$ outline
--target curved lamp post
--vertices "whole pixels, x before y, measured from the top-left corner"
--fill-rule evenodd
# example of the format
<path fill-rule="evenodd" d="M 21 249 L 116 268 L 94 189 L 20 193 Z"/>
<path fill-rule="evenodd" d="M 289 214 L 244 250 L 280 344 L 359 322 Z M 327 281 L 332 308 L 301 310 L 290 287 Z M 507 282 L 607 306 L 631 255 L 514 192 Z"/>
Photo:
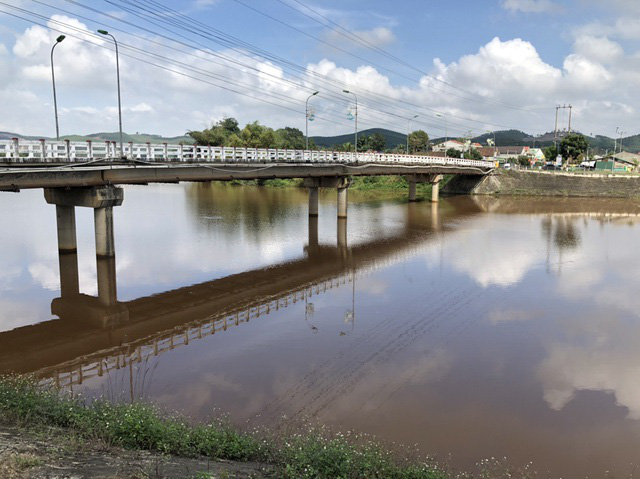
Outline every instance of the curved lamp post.
<path fill-rule="evenodd" d="M 110 36 L 113 40 L 115 45 L 117 74 L 117 85 L 118 101 L 119 123 L 120 147 L 120 151 L 121 157 L 125 157 L 124 153 L 123 144 L 122 121 L 121 102 L 120 85 L 119 64 L 118 45 L 115 37 L 105 30 L 97 30 L 97 32 L 101 34 L 106 36 Z"/>
<path fill-rule="evenodd" d="M 358 126 L 357 128 L 358 120 L 358 106 L 357 97 L 354 93 L 350 91 L 345 89 L 343 92 L 348 94 L 352 94 L 354 96 L 355 100 L 355 141 L 354 150 L 357 154 L 358 149 L 357 140 Z"/>
<path fill-rule="evenodd" d="M 319 91 L 316 91 L 310 95 L 307 99 L 305 105 L 306 126 L 305 137 L 305 149 L 307 150 L 309 149 L 308 134 L 308 122 L 309 118 L 308 103 L 311 98 L 319 93 Z"/>
<path fill-rule="evenodd" d="M 53 88 L 54 110 L 55 115 L 56 135 L 56 139 L 59 140 L 59 128 L 57 107 L 57 103 L 55 81 L 55 73 L 54 69 L 53 56 L 55 47 L 65 39 L 65 35 L 61 35 L 57 37 L 56 42 L 53 46 L 51 50 L 51 60 L 52 80 Z"/>
<path fill-rule="evenodd" d="M 409 147 L 409 142 L 410 126 L 410 121 L 418 117 L 420 115 L 414 115 L 414 116 L 408 119 L 407 134 L 406 153 L 409 154 L 410 154 Z"/>

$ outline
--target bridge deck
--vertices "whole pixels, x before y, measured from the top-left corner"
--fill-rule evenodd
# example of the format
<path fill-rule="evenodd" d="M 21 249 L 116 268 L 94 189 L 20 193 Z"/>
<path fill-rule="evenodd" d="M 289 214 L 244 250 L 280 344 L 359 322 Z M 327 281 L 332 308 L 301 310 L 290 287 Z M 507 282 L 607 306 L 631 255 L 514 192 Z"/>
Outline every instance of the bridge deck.
<path fill-rule="evenodd" d="M 125 158 L 119 159 L 114 146 L 100 148 L 90 142 L 13 141 L 0 141 L 0 190 L 15 190 L 26 188 L 89 186 L 162 182 L 229 180 L 240 179 L 301 178 L 312 177 L 427 174 L 455 174 L 482 175 L 492 170 L 493 162 L 455 158 L 418 155 L 390 154 L 370 152 L 349 152 L 238 148 L 174 145 L 140 145 L 128 144 L 124 149 Z"/>

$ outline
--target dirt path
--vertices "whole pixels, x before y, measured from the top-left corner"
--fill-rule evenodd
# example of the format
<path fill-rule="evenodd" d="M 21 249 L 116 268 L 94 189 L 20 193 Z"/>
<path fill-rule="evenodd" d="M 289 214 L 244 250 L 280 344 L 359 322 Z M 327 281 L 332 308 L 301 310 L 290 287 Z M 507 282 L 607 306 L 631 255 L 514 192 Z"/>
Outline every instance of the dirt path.
<path fill-rule="evenodd" d="M 24 478 L 43 479 L 176 479 L 180 478 L 197 479 L 246 479 L 250 478 L 259 479 L 271 477 L 264 465 L 254 463 L 241 463 L 226 461 L 209 461 L 205 459 L 180 458 L 142 451 L 130 451 L 112 447 L 97 441 L 88 441 L 64 430 L 47 428 L 27 430 L 0 425 L 0 479 L 20 479 Z"/>

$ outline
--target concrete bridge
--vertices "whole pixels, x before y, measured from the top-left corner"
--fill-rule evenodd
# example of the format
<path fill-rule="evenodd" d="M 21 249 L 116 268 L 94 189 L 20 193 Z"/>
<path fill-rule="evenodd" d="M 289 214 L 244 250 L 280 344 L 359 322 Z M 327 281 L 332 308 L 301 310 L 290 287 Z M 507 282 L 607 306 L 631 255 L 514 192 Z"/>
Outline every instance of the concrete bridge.
<path fill-rule="evenodd" d="M 260 317 L 268 317 L 269 313 L 343 285 L 351 283 L 379 268 L 402 260 L 424 245 L 433 236 L 424 236 L 425 230 L 440 231 L 441 223 L 437 206 L 427 209 L 409 204 L 404 230 L 395 236 L 349 247 L 346 240 L 346 221 L 340 221 L 335 245 L 318 244 L 317 218 L 310 218 L 307 245 L 302 259 L 241 273 L 211 281 L 125 302 L 117 301 L 115 258 L 98 258 L 98 298 L 79 293 L 76 253 L 60 252 L 61 297 L 53 300 L 50 310 L 61 319 L 0 333 L 0 372 L 33 373 L 60 386 L 80 384 L 87 379 L 105 374 L 112 369 L 120 369 L 205 337 Z M 462 214 L 474 213 L 466 204 Z"/>

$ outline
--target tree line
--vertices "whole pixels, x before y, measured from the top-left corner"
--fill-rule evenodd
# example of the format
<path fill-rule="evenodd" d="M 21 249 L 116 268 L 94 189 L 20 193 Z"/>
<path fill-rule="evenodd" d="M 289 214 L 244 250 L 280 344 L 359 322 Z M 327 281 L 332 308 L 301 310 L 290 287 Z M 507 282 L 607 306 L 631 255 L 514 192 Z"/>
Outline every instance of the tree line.
<path fill-rule="evenodd" d="M 191 131 L 187 134 L 192 137 L 197 144 L 205 146 L 219 146 L 257 148 L 306 149 L 306 139 L 304 134 L 301 130 L 291 127 L 286 127 L 275 130 L 256 121 L 247 124 L 241 129 L 238 121 L 234 118 L 229 117 L 218 121 L 209 128 L 199 131 Z M 362 135 L 358 137 L 358 151 L 366 151 L 404 153 L 406 149 L 406 145 L 397 145 L 391 149 L 387 147 L 385 137 L 378 132 L 371 135 Z M 416 152 L 427 151 L 429 146 L 429 135 L 420 129 L 409 134 L 409 149 L 412 153 Z M 339 151 L 354 151 L 354 143 L 348 142 L 327 148 L 318 147 L 310 137 L 307 144 L 310 150 L 328 149 Z"/>

